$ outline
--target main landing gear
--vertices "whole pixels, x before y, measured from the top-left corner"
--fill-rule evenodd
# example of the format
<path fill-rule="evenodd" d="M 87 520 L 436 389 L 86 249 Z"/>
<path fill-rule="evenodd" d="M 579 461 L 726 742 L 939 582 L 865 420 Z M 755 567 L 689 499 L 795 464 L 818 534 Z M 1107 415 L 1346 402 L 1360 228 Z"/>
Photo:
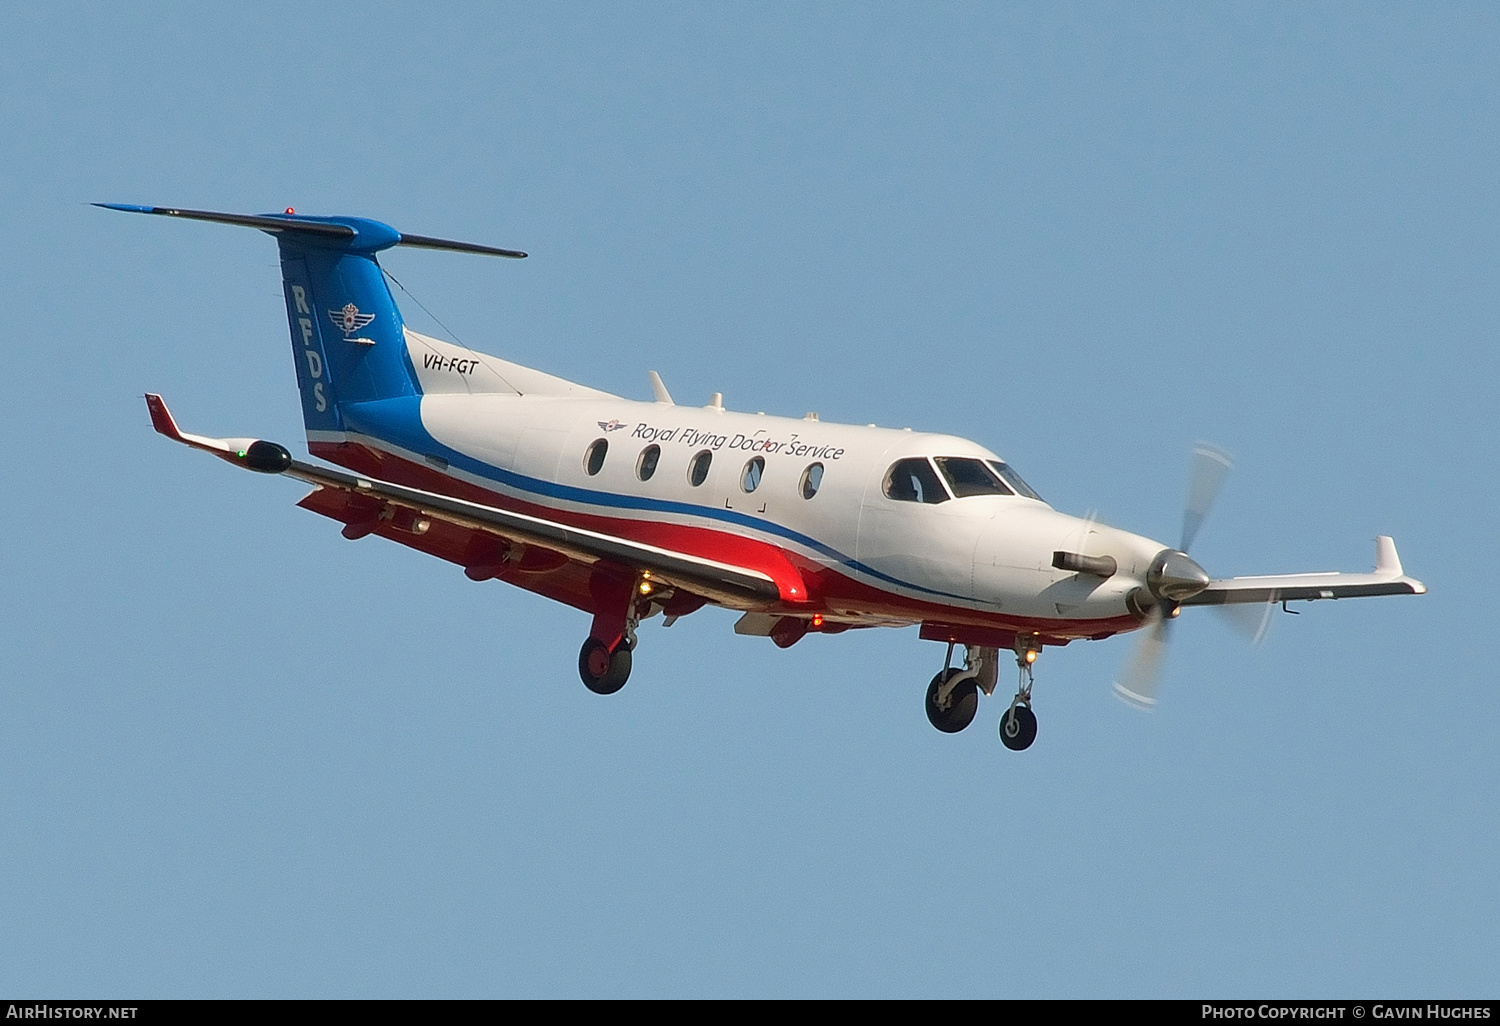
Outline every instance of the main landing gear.
<path fill-rule="evenodd" d="M 936 729 L 945 733 L 956 733 L 968 727 L 977 712 L 979 689 L 971 674 L 967 676 L 962 668 L 949 667 L 933 678 L 927 690 L 925 707 L 929 720 Z"/>
<path fill-rule="evenodd" d="M 579 672 L 584 685 L 595 694 L 608 695 L 618 692 L 627 682 L 632 666 L 632 651 L 636 644 L 636 628 L 643 616 L 650 615 L 655 585 L 648 572 L 632 579 L 610 574 L 596 574 L 590 583 L 596 610 L 589 637 L 584 642 L 579 655 Z"/>
<path fill-rule="evenodd" d="M 627 682 L 632 666 L 631 645 L 624 639 L 612 650 L 595 638 L 591 637 L 585 640 L 579 655 L 579 670 L 582 681 L 589 690 L 597 694 L 608 695 L 619 691 Z"/>
<path fill-rule="evenodd" d="M 628 680 L 632 666 L 632 654 L 637 642 L 636 630 L 641 621 L 663 613 L 663 626 L 670 626 L 681 616 L 692 612 L 704 605 L 705 599 L 679 592 L 655 578 L 649 570 L 627 576 L 627 572 L 615 568 L 596 572 L 590 580 L 590 591 L 594 606 L 593 624 L 579 654 L 579 674 L 585 686 L 596 694 L 607 695 L 617 693 Z"/>
<path fill-rule="evenodd" d="M 965 645 L 965 659 L 963 668 L 951 666 L 955 644 L 950 642 L 946 653 L 944 669 L 932 679 L 926 694 L 925 708 L 929 720 L 936 729 L 946 733 L 957 733 L 969 726 L 977 712 L 979 693 L 992 694 L 997 677 L 996 649 Z"/>
<path fill-rule="evenodd" d="M 932 679 L 926 692 L 925 709 L 929 720 L 936 729 L 946 733 L 956 733 L 968 727 L 976 715 L 980 691 L 991 696 L 997 683 L 999 660 L 999 649 L 977 646 L 965 646 L 965 665 L 961 668 L 951 666 L 955 645 L 950 642 L 942 671 Z M 1034 635 L 1017 637 L 1014 649 L 1020 676 L 1018 691 L 1000 721 L 999 732 L 1002 743 L 1009 749 L 1019 751 L 1030 747 L 1037 735 L 1037 720 L 1031 708 L 1031 692 L 1034 681 L 1032 667 L 1042 647 Z"/>

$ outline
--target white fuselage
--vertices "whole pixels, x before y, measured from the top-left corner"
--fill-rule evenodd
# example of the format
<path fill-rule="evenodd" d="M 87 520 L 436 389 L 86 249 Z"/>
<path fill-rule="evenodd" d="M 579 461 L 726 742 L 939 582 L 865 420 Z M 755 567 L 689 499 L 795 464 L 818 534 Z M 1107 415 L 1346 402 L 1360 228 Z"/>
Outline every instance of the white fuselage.
<path fill-rule="evenodd" d="M 1140 626 L 1125 597 L 1142 586 L 1150 562 L 1166 547 L 1152 540 L 1055 511 L 1042 501 L 1017 495 L 976 495 L 933 503 L 890 498 L 883 487 L 892 464 L 907 457 L 966 457 L 998 461 L 998 455 L 973 442 L 952 436 L 736 412 L 620 398 L 407 332 L 411 356 L 423 387 L 419 420 L 440 452 L 421 452 L 422 441 L 374 439 L 355 429 L 348 439 L 436 467 L 513 505 L 542 509 L 581 524 L 607 520 L 614 531 L 698 551 L 709 558 L 765 551 L 804 569 L 811 609 L 846 623 L 967 622 L 1070 638 L 1103 635 Z M 1115 557 L 1119 570 L 1108 578 L 1060 570 L 1051 565 L 1057 551 Z M 823 466 L 816 493 L 804 498 L 805 474 L 814 463 Z M 660 450 L 649 478 L 642 480 L 642 453 L 653 445 Z M 706 458 L 707 468 L 695 485 L 691 468 Z M 751 460 L 764 461 L 759 473 L 745 474 Z"/>

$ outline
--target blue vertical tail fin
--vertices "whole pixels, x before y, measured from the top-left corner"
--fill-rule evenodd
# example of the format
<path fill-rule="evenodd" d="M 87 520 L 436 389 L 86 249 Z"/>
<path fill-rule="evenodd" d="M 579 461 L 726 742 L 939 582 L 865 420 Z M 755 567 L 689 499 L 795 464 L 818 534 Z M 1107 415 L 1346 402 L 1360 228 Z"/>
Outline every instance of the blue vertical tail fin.
<path fill-rule="evenodd" d="M 354 404 L 421 394 L 421 386 L 408 356 L 402 317 L 387 286 L 376 253 L 400 245 L 524 259 L 526 253 L 426 236 L 404 234 L 383 223 L 363 218 L 298 216 L 289 209 L 285 214 L 251 215 L 120 204 L 95 204 L 109 209 L 155 214 L 258 228 L 277 237 L 294 359 L 309 440 L 335 440 L 345 432 L 343 408 Z"/>
<path fill-rule="evenodd" d="M 293 230 L 277 233 L 287 313 L 308 438 L 333 439 L 344 432 L 343 405 L 420 394 L 420 389 L 408 359 L 401 318 L 375 254 L 400 240 L 397 232 L 373 221 L 354 226 L 359 233 L 349 241 L 328 240 L 326 236 Z M 355 219 L 338 219 L 346 225 Z"/>

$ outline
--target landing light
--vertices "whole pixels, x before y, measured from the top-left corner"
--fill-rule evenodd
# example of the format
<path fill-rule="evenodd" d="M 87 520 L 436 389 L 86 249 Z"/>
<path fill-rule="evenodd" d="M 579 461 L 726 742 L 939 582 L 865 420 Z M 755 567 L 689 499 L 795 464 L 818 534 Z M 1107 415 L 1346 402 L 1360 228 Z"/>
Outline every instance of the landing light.
<path fill-rule="evenodd" d="M 1033 649 L 1028 649 L 1025 654 L 1025 659 L 1026 663 L 1030 664 L 1035 662 L 1039 653 Z"/>

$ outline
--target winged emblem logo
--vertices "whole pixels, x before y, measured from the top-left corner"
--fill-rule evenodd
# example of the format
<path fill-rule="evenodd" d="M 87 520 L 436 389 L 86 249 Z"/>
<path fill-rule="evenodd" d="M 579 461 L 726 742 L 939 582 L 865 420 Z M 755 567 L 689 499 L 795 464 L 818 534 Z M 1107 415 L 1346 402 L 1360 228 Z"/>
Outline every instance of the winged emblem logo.
<path fill-rule="evenodd" d="M 362 313 L 354 303 L 348 303 L 340 310 L 332 310 L 326 311 L 334 323 L 346 336 L 366 326 L 373 321 L 375 315 Z"/>
<path fill-rule="evenodd" d="M 625 423 L 617 419 L 613 419 L 609 421 L 603 421 L 597 422 L 600 428 L 606 432 L 610 432 L 627 426 Z"/>

